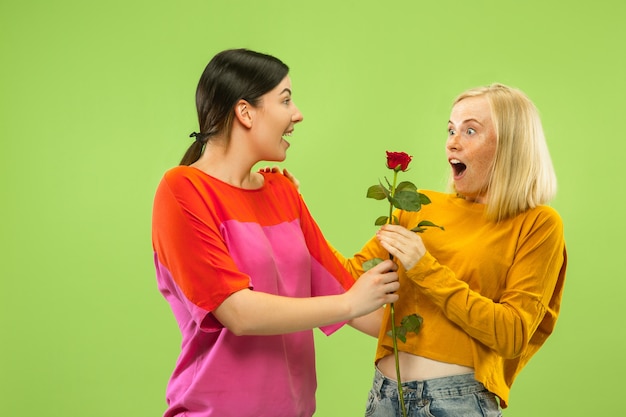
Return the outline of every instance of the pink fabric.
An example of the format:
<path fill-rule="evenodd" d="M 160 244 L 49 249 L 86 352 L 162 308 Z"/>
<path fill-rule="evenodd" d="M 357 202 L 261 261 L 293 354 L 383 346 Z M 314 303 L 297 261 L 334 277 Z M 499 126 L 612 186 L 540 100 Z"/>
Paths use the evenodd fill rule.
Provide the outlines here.
<path fill-rule="evenodd" d="M 185 273 L 184 260 L 156 250 L 155 255 L 158 288 L 169 303 L 180 328 L 182 337 L 181 352 L 167 388 L 168 409 L 163 416 L 227 417 L 232 416 L 310 417 L 315 411 L 316 374 L 313 335 L 311 331 L 272 336 L 235 336 L 220 324 L 209 311 L 201 306 L 208 305 L 201 300 L 191 301 L 186 294 L 210 293 L 212 275 L 224 269 L 219 262 L 205 274 L 181 282 L 162 259 L 167 259 Z M 234 263 L 241 276 L 249 276 L 249 287 L 256 291 L 292 297 L 306 297 L 344 293 L 346 282 L 338 280 L 349 276 L 336 260 L 298 195 L 291 187 L 281 181 L 268 181 L 261 193 L 270 193 L 269 200 L 275 199 L 278 191 L 294 199 L 290 203 L 270 208 L 273 221 L 265 221 L 265 211 L 258 213 L 258 222 L 236 220 L 229 214 L 217 220 L 216 228 L 229 256 L 223 263 Z M 176 223 L 183 225 L 187 216 L 200 225 L 207 221 L 188 209 L 171 209 L 175 204 L 167 202 L 173 215 L 181 217 Z M 229 207 L 236 206 L 237 201 L 212 201 L 214 211 L 220 215 Z M 183 251 L 187 257 L 195 256 L 193 252 L 204 251 L 199 242 L 191 244 Z M 154 234 L 158 236 L 155 248 L 168 248 L 167 235 Z M 241 205 L 252 194 L 257 202 L 260 194 L 241 190 Z M 343 325 L 343 322 L 321 329 L 328 335 Z M 275 222 L 277 212 L 285 221 Z M 213 254 L 197 254 L 202 257 L 213 258 Z M 204 186 L 224 187 L 210 182 Z M 294 207 L 302 207 L 296 212 L 289 212 Z M 231 198 L 238 193 L 229 190 Z M 329 265 L 322 265 L 319 258 Z M 284 197 L 276 200 L 286 202 Z M 197 291 L 199 285 L 205 289 Z"/>

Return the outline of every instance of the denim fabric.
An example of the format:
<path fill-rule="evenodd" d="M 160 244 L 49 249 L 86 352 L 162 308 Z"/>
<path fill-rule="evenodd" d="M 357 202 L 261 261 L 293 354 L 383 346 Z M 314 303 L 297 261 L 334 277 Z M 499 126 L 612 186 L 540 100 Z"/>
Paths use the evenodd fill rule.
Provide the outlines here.
<path fill-rule="evenodd" d="M 502 417 L 495 395 L 490 392 L 479 382 L 474 379 L 474 373 L 419 381 L 403 382 L 402 387 L 408 417 Z M 365 417 L 401 417 L 402 413 L 398 395 L 397 382 L 384 376 L 376 369 L 372 389 L 370 390 Z"/>

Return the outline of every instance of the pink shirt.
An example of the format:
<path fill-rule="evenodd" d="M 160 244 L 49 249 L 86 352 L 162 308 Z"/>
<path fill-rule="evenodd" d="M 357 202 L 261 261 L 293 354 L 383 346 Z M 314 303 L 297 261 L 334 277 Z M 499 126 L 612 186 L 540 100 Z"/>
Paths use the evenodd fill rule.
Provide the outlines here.
<path fill-rule="evenodd" d="M 232 293 L 245 288 L 290 297 L 308 297 L 343 293 L 354 281 L 336 259 L 294 186 L 282 174 L 265 174 L 265 185 L 257 190 L 244 190 L 222 182 L 193 167 L 179 166 L 166 173 L 156 192 L 153 215 L 153 245 L 158 287 L 171 306 L 182 335 L 181 352 L 167 388 L 166 396 L 168 407 L 164 416 L 233 416 L 310 417 L 315 411 L 316 373 L 312 330 L 276 336 L 235 336 L 218 322 L 211 312 Z M 344 323 L 322 328 L 329 335 Z"/>

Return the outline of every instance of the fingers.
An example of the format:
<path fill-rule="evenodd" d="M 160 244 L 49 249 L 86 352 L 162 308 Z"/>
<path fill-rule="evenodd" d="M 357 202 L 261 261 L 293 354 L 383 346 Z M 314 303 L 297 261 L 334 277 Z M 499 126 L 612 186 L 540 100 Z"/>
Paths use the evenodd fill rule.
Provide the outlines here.
<path fill-rule="evenodd" d="M 398 268 L 395 262 L 389 260 L 385 260 L 368 271 L 373 277 L 379 278 L 377 286 L 375 290 L 380 289 L 380 295 L 385 300 L 384 303 L 392 302 L 394 301 L 389 301 L 389 295 L 398 291 L 400 287 L 399 278 L 397 271 Z"/>
<path fill-rule="evenodd" d="M 400 253 L 405 253 L 409 250 L 413 249 L 418 243 L 419 236 L 408 236 L 402 233 L 380 229 L 376 234 L 379 241 L 390 253 L 396 256 Z"/>
<path fill-rule="evenodd" d="M 285 168 L 284 170 L 283 168 L 283 175 L 289 179 L 295 186 L 299 191 L 300 189 L 300 183 L 298 179 L 290 172 Z"/>
<path fill-rule="evenodd" d="M 374 267 L 369 270 L 373 272 L 373 273 L 384 274 L 385 272 L 392 271 L 397 271 L 397 266 L 393 261 L 389 260 L 383 260 L 385 261 L 381 262 Z"/>
<path fill-rule="evenodd" d="M 386 260 L 379 264 L 375 267 L 370 270 L 371 272 L 380 276 L 381 278 L 380 285 L 383 292 L 385 294 L 393 293 L 399 290 L 400 286 L 398 279 L 399 279 L 397 271 L 397 265 L 390 260 Z"/>
<path fill-rule="evenodd" d="M 377 233 L 377 237 L 382 247 L 401 262 L 405 269 L 410 270 L 422 258 L 426 251 L 421 237 L 416 233 L 410 231 L 402 226 L 394 225 L 383 225 Z"/>
<path fill-rule="evenodd" d="M 399 298 L 399 295 L 395 293 L 389 293 L 385 295 L 385 300 L 383 304 L 388 304 L 397 302 Z"/>
<path fill-rule="evenodd" d="M 385 294 L 389 295 L 390 294 L 396 293 L 400 288 L 400 284 L 398 280 L 396 275 L 396 279 L 392 281 L 385 284 Z"/>
<path fill-rule="evenodd" d="M 383 233 L 389 236 L 393 236 L 402 237 L 410 239 L 418 235 L 414 232 L 410 231 L 410 230 L 403 226 L 390 224 L 384 224 L 378 231 L 378 233 Z"/>
<path fill-rule="evenodd" d="M 384 284 L 380 286 L 380 294 L 376 305 L 382 305 L 392 303 L 397 301 L 399 297 L 397 293 L 400 288 L 400 284 L 398 280 L 398 276 L 396 272 L 389 272 L 382 275 L 383 280 Z"/>
<path fill-rule="evenodd" d="M 275 165 L 276 166 L 270 167 L 268 166 L 260 168 L 259 171 L 259 172 L 272 173 L 276 173 L 280 172 L 280 167 Z"/>
<path fill-rule="evenodd" d="M 349 295 L 350 303 L 353 307 L 356 316 L 367 314 L 388 303 L 395 302 L 398 298 L 396 293 L 400 287 L 398 280 L 398 274 L 394 269 L 398 269 L 392 261 L 387 260 L 379 264 L 362 275 L 351 289 L 346 295 Z"/>
<path fill-rule="evenodd" d="M 282 174 L 293 183 L 296 188 L 296 189 L 300 190 L 300 183 L 298 179 L 290 172 L 285 168 L 286 169 L 282 169 Z M 266 173 L 281 173 L 281 168 L 276 165 L 271 167 L 267 166 L 259 168 L 259 172 Z"/>

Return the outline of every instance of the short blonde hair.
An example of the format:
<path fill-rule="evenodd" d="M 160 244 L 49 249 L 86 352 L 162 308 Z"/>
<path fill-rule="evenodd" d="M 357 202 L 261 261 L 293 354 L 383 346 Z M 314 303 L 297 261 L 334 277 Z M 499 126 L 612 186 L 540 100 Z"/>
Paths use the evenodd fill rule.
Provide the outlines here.
<path fill-rule="evenodd" d="M 556 194 L 557 184 L 556 177 L 544 134 L 539 114 L 534 104 L 521 90 L 496 83 L 485 87 L 474 88 L 461 93 L 454 101 L 453 105 L 468 97 L 485 96 L 489 102 L 496 133 L 496 152 L 488 184 L 487 207 L 486 214 L 488 218 L 497 221 L 513 217 L 527 210 L 551 201 Z"/>

